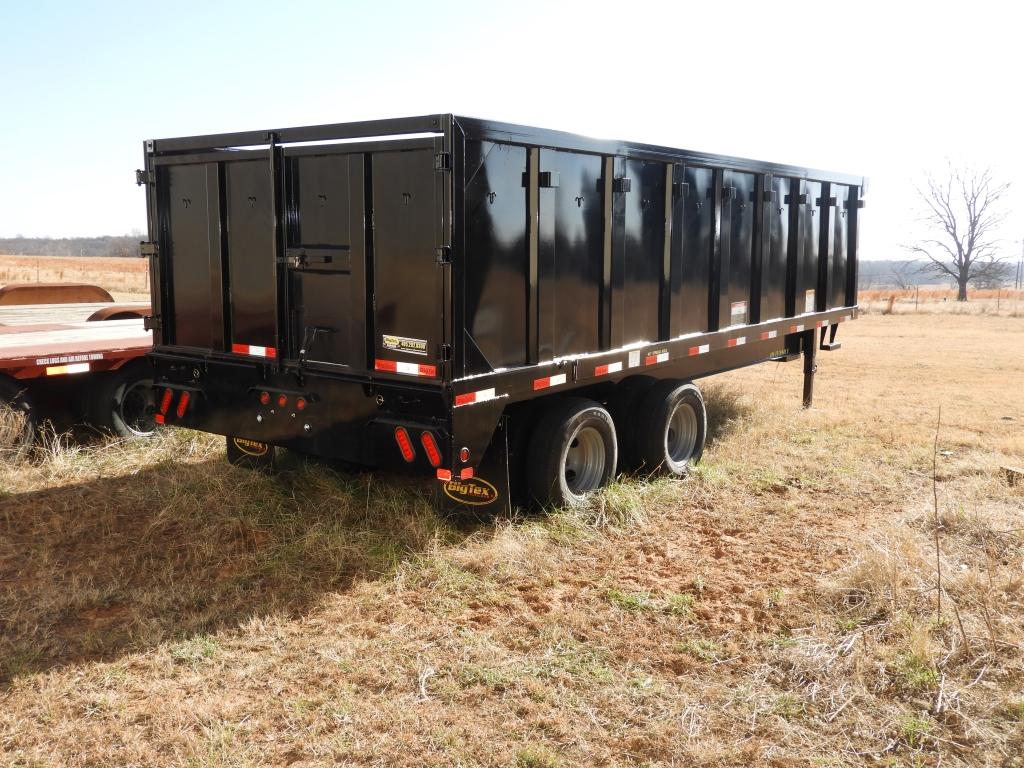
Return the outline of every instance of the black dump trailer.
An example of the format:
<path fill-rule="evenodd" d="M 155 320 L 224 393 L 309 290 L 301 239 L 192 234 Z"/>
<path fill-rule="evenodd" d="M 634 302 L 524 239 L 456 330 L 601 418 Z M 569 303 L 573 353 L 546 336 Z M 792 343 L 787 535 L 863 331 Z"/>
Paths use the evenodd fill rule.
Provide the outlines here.
<path fill-rule="evenodd" d="M 683 474 L 703 449 L 706 415 L 695 379 L 759 362 L 804 359 L 804 404 L 810 403 L 817 349 L 835 349 L 838 324 L 856 317 L 857 243 L 866 180 L 860 177 L 649 145 L 591 139 L 572 134 L 444 114 L 431 116 L 147 141 L 138 183 L 146 187 L 152 276 L 155 381 L 159 421 L 226 435 L 229 460 L 239 464 L 267 465 L 278 447 L 370 467 L 405 467 L 437 478 L 441 504 L 494 512 L 521 502 L 573 504 L 626 468 Z"/>

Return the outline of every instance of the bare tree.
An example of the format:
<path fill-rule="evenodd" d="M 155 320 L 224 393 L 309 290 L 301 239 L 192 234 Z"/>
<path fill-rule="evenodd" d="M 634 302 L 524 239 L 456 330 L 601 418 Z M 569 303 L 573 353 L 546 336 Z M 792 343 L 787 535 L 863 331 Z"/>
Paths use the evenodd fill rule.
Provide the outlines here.
<path fill-rule="evenodd" d="M 925 205 L 923 220 L 936 236 L 905 247 L 911 252 L 929 259 L 926 270 L 951 277 L 958 286 L 957 301 L 966 301 L 968 282 L 989 280 L 998 275 L 1002 258 L 997 256 L 995 231 L 1007 215 L 1001 205 L 1010 184 L 994 181 L 990 168 L 981 171 L 955 167 L 950 163 L 943 179 L 927 176 L 925 188 L 918 188 L 918 193 Z"/>

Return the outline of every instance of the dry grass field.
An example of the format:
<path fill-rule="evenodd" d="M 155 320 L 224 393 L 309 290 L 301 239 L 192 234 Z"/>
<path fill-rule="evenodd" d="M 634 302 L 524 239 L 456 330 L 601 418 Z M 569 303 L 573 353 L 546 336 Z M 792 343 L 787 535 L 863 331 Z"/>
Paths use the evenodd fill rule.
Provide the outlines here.
<path fill-rule="evenodd" d="M 992 315 L 872 315 L 841 328 L 842 351 L 821 356 L 815 409 L 800 409 L 800 363 L 760 365 L 706 382 L 713 437 L 697 472 L 688 481 L 621 481 L 582 512 L 555 511 L 491 523 L 440 519 L 427 503 L 430 486 L 383 475 L 346 475 L 295 459 L 272 478 L 227 467 L 219 440 L 174 430 L 151 442 L 77 446 L 56 438 L 32 462 L 0 467 L 0 764 L 20 766 L 669 766 L 1024 765 L 1024 487 L 1008 485 L 1001 466 L 1024 464 L 1024 321 Z"/>
<path fill-rule="evenodd" d="M 956 290 L 925 285 L 920 288 L 863 290 L 859 292 L 858 302 L 862 310 L 869 312 L 882 312 L 886 314 L 965 314 L 999 316 L 1019 318 L 1024 316 L 1024 291 L 1008 289 L 981 289 L 969 291 L 969 302 L 956 303 Z"/>
<path fill-rule="evenodd" d="M 113 295 L 116 300 L 128 301 L 145 300 L 148 296 L 148 260 L 140 258 L 41 256 L 0 255 L 0 284 L 31 282 L 82 282 L 100 285 Z"/>

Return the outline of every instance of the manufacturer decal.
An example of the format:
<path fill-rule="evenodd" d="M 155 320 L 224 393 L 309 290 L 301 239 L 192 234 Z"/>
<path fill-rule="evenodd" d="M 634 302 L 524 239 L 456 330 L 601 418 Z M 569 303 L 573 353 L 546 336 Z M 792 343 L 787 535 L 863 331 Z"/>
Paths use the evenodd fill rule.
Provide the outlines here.
<path fill-rule="evenodd" d="M 260 457 L 265 456 L 268 452 L 270 446 L 266 443 L 245 438 L 233 437 L 232 440 L 235 446 L 244 454 L 255 457 Z"/>
<path fill-rule="evenodd" d="M 427 356 L 427 340 L 412 338 L 384 334 L 382 337 L 382 345 L 387 350 Z"/>
<path fill-rule="evenodd" d="M 481 506 L 488 505 L 496 501 L 499 495 L 494 485 L 479 477 L 474 477 L 466 480 L 452 479 L 443 484 L 443 491 L 448 497 L 457 502 L 473 506 Z"/>

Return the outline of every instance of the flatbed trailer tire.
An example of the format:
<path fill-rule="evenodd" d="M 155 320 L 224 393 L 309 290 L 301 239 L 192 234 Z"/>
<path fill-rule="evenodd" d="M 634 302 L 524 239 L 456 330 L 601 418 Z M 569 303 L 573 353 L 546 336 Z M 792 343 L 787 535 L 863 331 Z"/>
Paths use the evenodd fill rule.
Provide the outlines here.
<path fill-rule="evenodd" d="M 584 502 L 587 494 L 608 484 L 615 476 L 618 448 L 614 423 L 608 411 L 597 402 L 583 398 L 569 397 L 555 400 L 541 416 L 531 435 L 526 460 L 527 485 L 531 498 L 542 506 L 578 506 Z"/>
<path fill-rule="evenodd" d="M 101 374 L 96 383 L 94 396 L 85 395 L 88 399 L 86 407 L 90 423 L 102 430 L 123 438 L 151 436 L 155 430 L 155 397 L 152 385 L 152 371 L 147 362 L 141 360 L 128 363 L 118 370 L 105 374 Z"/>
<path fill-rule="evenodd" d="M 8 413 L 0 414 L 0 419 L 4 420 L 0 425 L 0 433 L 2 437 L 0 444 L 0 454 L 10 460 L 17 460 L 24 457 L 32 448 L 36 440 L 38 427 L 36 409 L 32 398 L 27 390 L 25 383 L 0 374 L 0 406 L 11 411 L 11 418 L 18 420 L 7 425 Z"/>
<path fill-rule="evenodd" d="M 665 380 L 658 383 L 645 392 L 638 409 L 635 448 L 642 472 L 685 476 L 702 455 L 707 432 L 707 416 L 702 394 L 695 384 L 678 380 Z"/>

